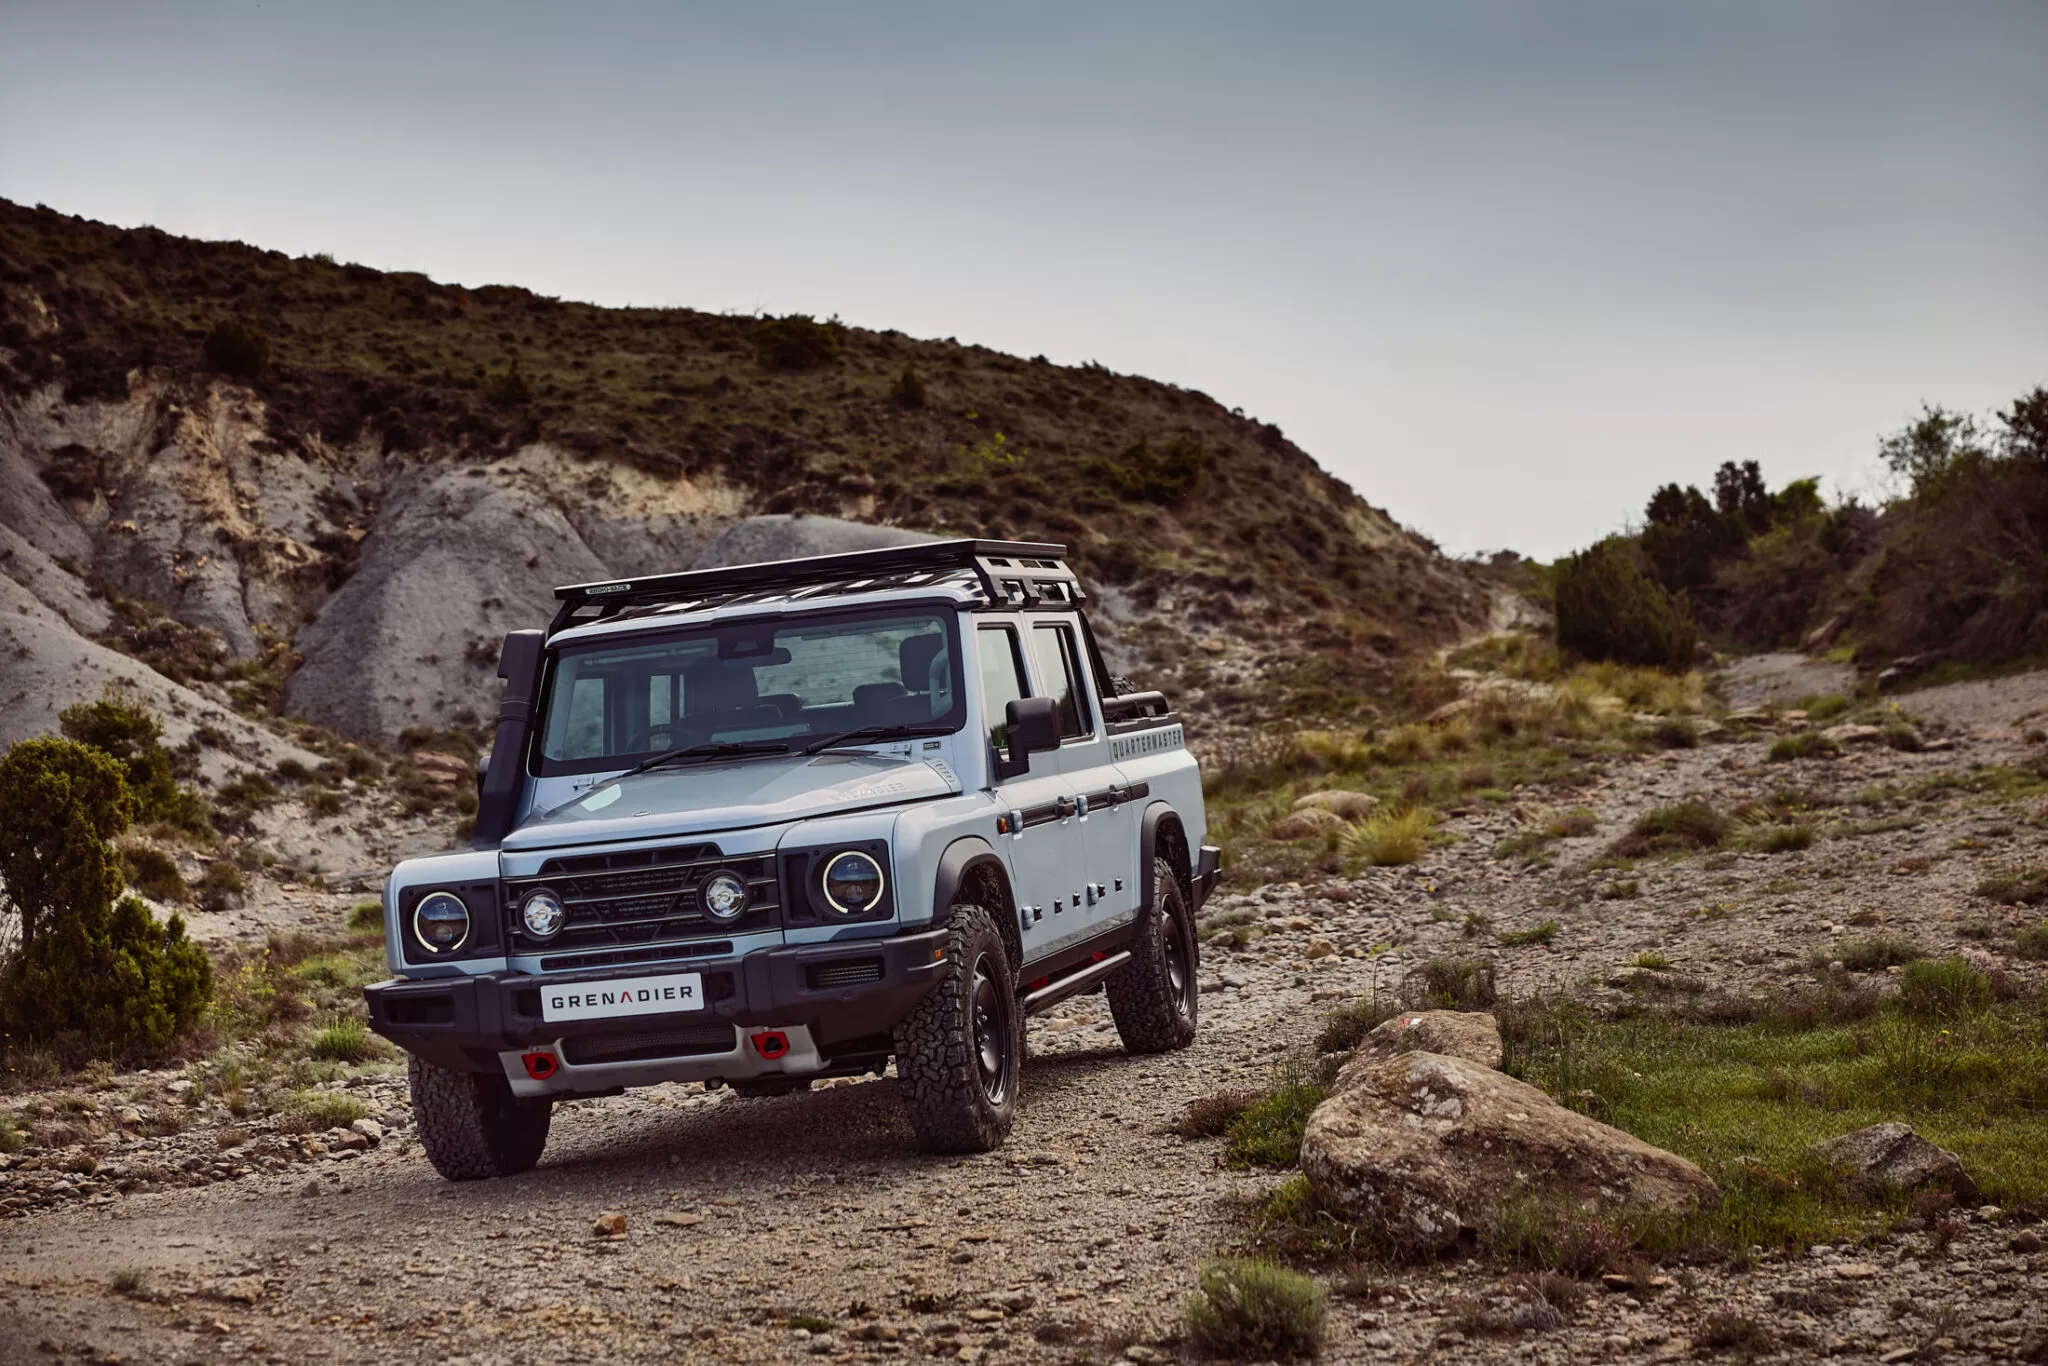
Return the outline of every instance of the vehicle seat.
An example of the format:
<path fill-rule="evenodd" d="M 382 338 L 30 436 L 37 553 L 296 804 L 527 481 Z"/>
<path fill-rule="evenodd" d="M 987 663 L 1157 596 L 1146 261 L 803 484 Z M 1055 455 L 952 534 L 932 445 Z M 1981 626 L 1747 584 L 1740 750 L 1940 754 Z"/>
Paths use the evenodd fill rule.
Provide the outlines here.
<path fill-rule="evenodd" d="M 950 661 L 944 635 L 928 633 L 907 638 L 899 644 L 899 668 L 904 687 L 915 704 L 904 709 L 901 719 L 908 721 L 925 720 L 948 714 L 952 709 Z"/>

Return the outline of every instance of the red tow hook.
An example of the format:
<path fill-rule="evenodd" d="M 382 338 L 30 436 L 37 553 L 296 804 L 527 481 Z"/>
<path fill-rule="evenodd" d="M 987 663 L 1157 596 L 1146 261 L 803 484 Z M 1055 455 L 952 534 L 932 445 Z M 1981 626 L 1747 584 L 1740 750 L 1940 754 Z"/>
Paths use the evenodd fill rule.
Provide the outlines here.
<path fill-rule="evenodd" d="M 790 1047 L 786 1034 L 782 1031 L 764 1031 L 752 1034 L 752 1042 L 758 1054 L 765 1059 L 774 1060 L 786 1055 Z"/>
<path fill-rule="evenodd" d="M 554 1054 L 544 1051 L 534 1051 L 523 1055 L 522 1060 L 530 1078 L 539 1081 L 549 1080 L 557 1071 L 560 1064 Z"/>

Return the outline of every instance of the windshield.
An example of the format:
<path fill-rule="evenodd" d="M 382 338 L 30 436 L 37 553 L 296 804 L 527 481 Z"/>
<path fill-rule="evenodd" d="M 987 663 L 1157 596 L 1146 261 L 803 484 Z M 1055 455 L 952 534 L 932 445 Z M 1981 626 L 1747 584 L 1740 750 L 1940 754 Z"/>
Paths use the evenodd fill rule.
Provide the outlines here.
<path fill-rule="evenodd" d="M 565 649 L 553 661 L 538 757 L 543 776 L 616 770 L 676 749 L 729 742 L 784 741 L 793 751 L 816 739 L 867 727 L 957 729 L 965 719 L 953 612 L 896 610 L 742 623 Z"/>

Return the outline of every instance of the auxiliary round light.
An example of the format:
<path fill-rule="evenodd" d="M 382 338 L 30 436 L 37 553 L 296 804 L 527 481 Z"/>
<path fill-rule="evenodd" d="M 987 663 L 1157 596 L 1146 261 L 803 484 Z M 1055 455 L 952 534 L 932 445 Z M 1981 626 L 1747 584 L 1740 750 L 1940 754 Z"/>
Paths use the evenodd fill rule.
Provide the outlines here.
<path fill-rule="evenodd" d="M 521 921 L 528 934 L 537 939 L 549 939 L 559 932 L 565 918 L 565 910 L 559 897 L 552 890 L 538 889 L 528 895 L 521 904 Z"/>
<path fill-rule="evenodd" d="M 731 922 L 741 916 L 747 908 L 750 897 L 747 883 L 737 874 L 727 871 L 720 871 L 707 878 L 699 888 L 698 903 L 706 915 L 719 922 Z"/>
<path fill-rule="evenodd" d="M 460 948 L 469 936 L 471 926 L 469 909 L 460 897 L 445 891 L 435 891 L 422 898 L 416 907 L 413 916 L 413 926 L 416 938 L 428 950 L 439 953 L 448 953 Z"/>
<path fill-rule="evenodd" d="M 832 856 L 827 862 L 822 877 L 822 890 L 830 908 L 842 915 L 860 915 L 872 910 L 882 899 L 885 883 L 882 868 L 872 856 L 857 850 L 847 850 Z"/>

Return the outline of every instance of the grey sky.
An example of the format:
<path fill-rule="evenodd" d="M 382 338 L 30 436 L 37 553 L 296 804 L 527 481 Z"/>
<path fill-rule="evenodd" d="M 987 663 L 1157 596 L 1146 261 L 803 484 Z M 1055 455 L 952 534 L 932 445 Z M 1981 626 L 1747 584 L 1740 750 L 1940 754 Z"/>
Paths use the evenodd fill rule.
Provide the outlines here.
<path fill-rule="evenodd" d="M 1458 552 L 1509 546 L 1548 558 L 1622 525 L 1663 480 L 1704 481 L 1722 459 L 1759 458 L 1773 482 L 1808 473 L 1867 488 L 1875 439 L 1927 399 L 1983 411 L 2048 377 L 2048 3 L 1618 3 L 803 5 L 42 5 L 0 0 L 0 195 L 101 219 L 605 302 L 812 313 L 1164 378 L 1276 423 L 1374 502 Z"/>

